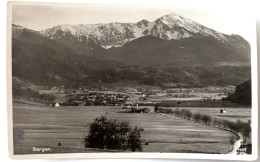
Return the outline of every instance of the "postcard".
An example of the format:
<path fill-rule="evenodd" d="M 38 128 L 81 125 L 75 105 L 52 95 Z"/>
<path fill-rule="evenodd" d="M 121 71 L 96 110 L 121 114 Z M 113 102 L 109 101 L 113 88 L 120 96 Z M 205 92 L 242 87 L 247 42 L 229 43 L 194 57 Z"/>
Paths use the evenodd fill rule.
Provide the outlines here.
<path fill-rule="evenodd" d="M 33 158 L 153 158 L 253 160 L 257 158 L 257 87 L 256 48 L 255 19 L 251 12 L 242 12 L 240 7 L 219 4 L 213 0 L 214 6 L 201 5 L 198 1 L 184 4 L 179 1 L 167 4 L 161 3 L 64 3 L 8 2 L 7 43 L 8 105 L 9 145 L 10 157 L 16 159 Z"/>

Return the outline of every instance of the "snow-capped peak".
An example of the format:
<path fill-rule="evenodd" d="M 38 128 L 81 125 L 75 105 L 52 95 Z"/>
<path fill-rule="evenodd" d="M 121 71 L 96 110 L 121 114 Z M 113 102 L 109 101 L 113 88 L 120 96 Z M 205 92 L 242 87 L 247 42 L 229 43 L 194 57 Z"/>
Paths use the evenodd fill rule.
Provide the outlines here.
<path fill-rule="evenodd" d="M 41 31 L 40 32 L 52 39 L 58 40 L 68 36 L 71 37 L 73 36 L 82 41 L 82 37 L 93 40 L 98 44 L 105 48 L 116 47 L 121 46 L 130 41 L 146 35 L 152 35 L 164 39 L 180 39 L 189 37 L 194 36 L 210 36 L 219 40 L 223 42 L 227 39 L 225 35 L 208 28 L 191 20 L 178 15 L 173 13 L 165 15 L 157 19 L 153 22 L 150 22 L 144 19 L 136 23 L 122 23 L 116 22 L 105 24 L 90 24 L 68 25 L 59 25 L 52 28 Z"/>

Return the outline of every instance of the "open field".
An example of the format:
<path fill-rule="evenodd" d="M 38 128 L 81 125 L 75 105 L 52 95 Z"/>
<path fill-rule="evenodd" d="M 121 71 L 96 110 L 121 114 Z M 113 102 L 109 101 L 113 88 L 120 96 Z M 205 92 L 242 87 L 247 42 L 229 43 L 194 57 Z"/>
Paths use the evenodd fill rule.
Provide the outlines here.
<path fill-rule="evenodd" d="M 213 99 L 218 100 L 222 100 L 220 99 L 224 98 L 228 96 L 221 93 L 215 93 L 211 92 L 213 93 L 201 92 L 192 92 L 194 93 L 189 93 L 190 96 L 194 96 L 192 97 L 180 97 L 164 96 L 158 96 L 154 95 L 149 98 L 152 101 L 158 102 L 167 101 L 191 101 L 204 100 L 206 98 L 211 98 L 213 101 Z M 181 95 L 186 93 L 172 93 L 172 95 L 175 95 L 177 94 Z M 166 93 L 165 95 L 167 95 Z"/>
<path fill-rule="evenodd" d="M 39 105 L 31 105 L 19 103 L 14 103 L 13 113 L 14 121 L 14 130 L 15 134 L 14 141 L 14 150 L 15 154 L 19 154 L 42 153 L 40 152 L 33 152 L 31 147 L 44 147 L 51 148 L 51 151 L 46 153 L 79 152 L 105 152 L 110 150 L 85 149 L 81 142 L 83 137 L 88 134 L 88 126 L 96 117 L 100 117 L 102 115 L 106 115 L 108 119 L 116 119 L 122 121 L 128 121 L 132 127 L 133 126 L 137 125 L 145 129 L 142 133 L 143 152 L 189 152 L 212 153 L 227 153 L 232 150 L 232 146 L 229 142 L 230 133 L 219 129 L 185 121 L 178 118 L 172 117 L 169 118 L 158 114 L 150 113 L 124 113 L 125 110 L 120 107 L 113 106 L 79 107 L 63 107 L 55 108 Z M 59 141 L 61 144 L 60 148 L 58 145 Z M 146 141 L 149 145 L 144 145 Z M 154 108 L 150 107 L 152 111 Z"/>
<path fill-rule="evenodd" d="M 190 110 L 193 114 L 197 113 L 206 114 L 214 118 L 222 119 L 236 122 L 238 119 L 242 121 L 243 122 L 248 122 L 248 120 L 251 120 L 251 108 L 222 108 L 223 109 L 227 112 L 225 113 L 220 113 L 220 110 L 221 108 L 206 108 L 190 107 L 189 107 L 178 108 L 180 109 L 186 109 Z"/>

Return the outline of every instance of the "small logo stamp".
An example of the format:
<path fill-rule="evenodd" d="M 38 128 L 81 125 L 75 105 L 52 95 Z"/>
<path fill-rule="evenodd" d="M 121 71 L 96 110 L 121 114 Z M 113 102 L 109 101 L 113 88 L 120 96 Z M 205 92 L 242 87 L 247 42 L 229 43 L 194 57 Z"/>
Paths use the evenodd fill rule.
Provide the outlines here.
<path fill-rule="evenodd" d="M 246 152 L 246 148 L 240 148 L 236 151 L 239 152 Z"/>

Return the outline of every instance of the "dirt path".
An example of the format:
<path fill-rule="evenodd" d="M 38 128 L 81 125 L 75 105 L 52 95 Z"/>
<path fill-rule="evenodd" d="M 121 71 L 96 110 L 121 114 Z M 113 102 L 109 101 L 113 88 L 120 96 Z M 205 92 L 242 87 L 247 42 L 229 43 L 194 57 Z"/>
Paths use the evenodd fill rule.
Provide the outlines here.
<path fill-rule="evenodd" d="M 243 143 L 243 138 L 241 134 L 240 133 L 236 134 L 240 137 L 239 138 L 233 145 L 233 148 L 231 152 L 227 153 L 229 154 L 236 155 L 239 153 L 236 151 L 240 148 L 242 141 Z"/>

